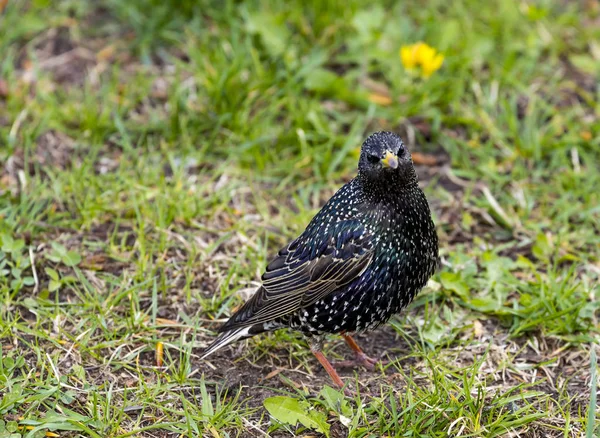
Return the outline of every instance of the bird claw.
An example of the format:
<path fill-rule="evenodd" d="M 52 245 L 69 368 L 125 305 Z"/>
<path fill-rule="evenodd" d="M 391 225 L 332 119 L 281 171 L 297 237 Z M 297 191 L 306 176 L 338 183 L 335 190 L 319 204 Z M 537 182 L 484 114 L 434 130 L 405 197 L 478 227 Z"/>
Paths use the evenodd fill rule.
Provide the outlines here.
<path fill-rule="evenodd" d="M 357 353 L 354 359 L 350 360 L 338 361 L 334 361 L 332 364 L 337 368 L 352 368 L 358 365 L 362 366 L 368 370 L 373 371 L 378 363 L 383 364 L 382 360 L 369 357 L 364 353 Z"/>
<path fill-rule="evenodd" d="M 363 353 L 362 354 L 358 354 L 357 357 L 360 362 L 364 364 L 369 364 L 372 366 L 374 366 L 379 363 L 383 364 L 384 362 L 383 360 L 375 358 L 370 357 Z"/>

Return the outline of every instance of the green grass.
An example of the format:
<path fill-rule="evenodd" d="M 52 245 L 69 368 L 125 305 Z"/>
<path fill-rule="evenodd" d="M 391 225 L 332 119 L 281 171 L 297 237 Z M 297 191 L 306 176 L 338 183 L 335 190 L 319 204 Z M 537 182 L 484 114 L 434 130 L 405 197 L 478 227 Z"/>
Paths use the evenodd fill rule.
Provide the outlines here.
<path fill-rule="evenodd" d="M 600 339 L 600 172 L 599 9 L 595 2 L 515 1 L 278 2 L 16 0 L 0 14 L 0 254 L 0 436 L 53 436 L 286 436 L 321 433 L 331 436 L 464 436 L 595 437 L 600 433 L 597 399 L 597 344 Z M 377 371 L 350 370 L 342 374 L 358 394 L 347 400 L 334 390 L 300 336 L 284 331 L 243 342 L 201 363 L 199 353 L 213 338 L 217 322 L 226 318 L 255 284 L 270 256 L 300 231 L 334 190 L 354 175 L 358 148 L 366 135 L 382 128 L 402 133 L 411 150 L 438 156 L 442 165 L 418 168 L 440 235 L 443 266 L 406 312 L 384 328 L 359 339 L 369 354 L 383 355 L 390 361 Z M 407 74 L 399 58 L 400 46 L 424 41 L 446 55 L 442 68 L 426 80 Z M 332 335 L 324 350 L 331 359 L 348 355 L 340 340 Z M 161 345 L 165 352 L 161 365 L 155 357 Z"/>

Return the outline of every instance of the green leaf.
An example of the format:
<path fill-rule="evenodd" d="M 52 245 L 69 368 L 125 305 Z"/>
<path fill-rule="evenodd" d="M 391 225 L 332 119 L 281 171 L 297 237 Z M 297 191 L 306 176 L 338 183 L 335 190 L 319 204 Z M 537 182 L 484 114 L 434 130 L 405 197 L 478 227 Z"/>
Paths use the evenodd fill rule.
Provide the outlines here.
<path fill-rule="evenodd" d="M 49 292 L 53 292 L 59 289 L 60 288 L 62 283 L 60 281 L 50 280 L 50 281 L 48 286 Z"/>
<path fill-rule="evenodd" d="M 249 14 L 246 19 L 247 30 L 252 33 L 259 35 L 265 48 L 270 55 L 275 57 L 283 55 L 287 48 L 289 47 L 291 35 L 285 24 L 284 20 L 276 15 L 266 12 L 259 12 L 257 13 Z"/>
<path fill-rule="evenodd" d="M 9 432 L 17 432 L 18 428 L 18 423 L 15 421 L 8 421 L 6 424 L 6 430 Z"/>
<path fill-rule="evenodd" d="M 428 323 L 424 328 L 422 332 L 422 335 L 424 339 L 434 345 L 437 345 L 444 337 L 449 330 L 447 326 L 445 326 L 443 322 L 440 318 L 436 316 L 434 320 Z"/>
<path fill-rule="evenodd" d="M 69 405 L 75 400 L 75 393 L 72 391 L 67 391 L 61 395 L 60 399 L 62 403 Z"/>
<path fill-rule="evenodd" d="M 320 392 L 321 397 L 324 399 L 325 405 L 328 409 L 342 415 L 342 414 L 349 417 L 353 416 L 352 410 L 342 392 L 335 389 L 329 386 L 325 385 Z"/>
<path fill-rule="evenodd" d="M 59 256 L 65 255 L 67 252 L 66 248 L 62 245 L 56 242 L 52 242 L 51 244 L 54 253 Z"/>
<path fill-rule="evenodd" d="M 342 400 L 344 400 L 344 396 L 339 392 L 329 386 L 325 385 L 320 392 L 320 394 L 323 398 L 328 409 L 332 410 L 337 412 L 339 410 Z"/>
<path fill-rule="evenodd" d="M 23 401 L 23 389 L 21 385 L 15 383 L 11 388 L 0 400 L 0 415 L 2 415 L 13 408 L 16 405 L 20 405 Z M 6 427 L 8 431 L 8 425 L 11 422 L 8 422 Z"/>
<path fill-rule="evenodd" d="M 85 382 L 86 378 L 86 374 L 85 369 L 80 365 L 76 364 L 72 366 L 71 371 L 74 376 L 81 381 Z"/>
<path fill-rule="evenodd" d="M 579 318 L 584 319 L 593 320 L 596 313 L 600 307 L 600 302 L 596 301 L 592 302 L 589 302 L 582 307 L 579 311 Z"/>
<path fill-rule="evenodd" d="M 4 359 L 3 357 L 2 363 L 3 367 L 8 369 L 10 370 L 14 367 L 15 363 L 13 358 L 9 357 L 5 357 Z"/>
<path fill-rule="evenodd" d="M 51 268 L 47 267 L 45 269 L 46 274 L 53 280 L 58 281 L 59 279 L 59 275 L 57 271 Z"/>
<path fill-rule="evenodd" d="M 543 233 L 539 233 L 536 238 L 536 241 L 532 248 L 532 252 L 534 256 L 540 260 L 545 260 L 543 261 L 549 260 L 553 253 L 553 247 L 552 243 L 547 235 Z"/>
<path fill-rule="evenodd" d="M 321 68 L 316 68 L 307 74 L 305 78 L 305 86 L 308 90 L 318 92 L 330 92 L 339 88 L 343 83 L 343 79 L 331 71 Z"/>
<path fill-rule="evenodd" d="M 37 302 L 34 298 L 28 297 L 23 300 L 23 304 L 26 308 L 30 309 L 34 309 L 38 307 L 38 303 Z"/>
<path fill-rule="evenodd" d="M 496 299 L 492 297 L 486 296 L 482 297 L 474 298 L 468 302 L 473 306 L 473 307 L 482 312 L 495 312 L 501 309 L 501 303 Z"/>
<path fill-rule="evenodd" d="M 49 260 L 53 262 L 58 263 L 61 261 L 61 255 L 53 251 L 54 252 L 52 252 L 45 254 L 45 257 Z"/>
<path fill-rule="evenodd" d="M 519 297 L 519 301 L 522 306 L 527 307 L 531 305 L 533 301 L 531 294 L 527 293 L 521 293 Z"/>
<path fill-rule="evenodd" d="M 71 267 L 78 265 L 81 261 L 82 260 L 81 256 L 77 253 L 73 251 L 68 251 L 62 258 L 63 263 L 68 266 Z"/>
<path fill-rule="evenodd" d="M 361 42 L 366 43 L 375 40 L 377 36 L 376 31 L 380 29 L 385 22 L 385 10 L 380 6 L 371 6 L 370 8 L 358 11 L 352 19 L 352 24 L 358 32 Z"/>
<path fill-rule="evenodd" d="M 13 278 L 17 279 L 17 280 L 21 278 L 21 276 L 22 270 L 18 268 L 12 268 L 11 270 L 11 274 L 13 277 Z"/>
<path fill-rule="evenodd" d="M 264 401 L 264 405 L 271 416 L 280 422 L 294 426 L 299 422 L 305 427 L 316 430 L 329 436 L 329 425 L 326 421 L 326 417 L 324 413 L 312 410 L 308 403 L 293 398 L 282 396 L 269 397 Z"/>
<path fill-rule="evenodd" d="M 527 269 L 532 271 L 536 271 L 536 267 L 534 263 L 523 255 L 518 255 L 515 264 L 516 267 L 521 268 Z"/>
<path fill-rule="evenodd" d="M 18 253 L 24 248 L 25 244 L 24 240 L 22 239 L 15 240 L 12 236 L 4 233 L 1 237 L 2 241 L 2 251 L 9 253 Z"/>
<path fill-rule="evenodd" d="M 600 73 L 600 69 L 599 64 L 592 56 L 575 54 L 568 57 L 570 62 L 578 69 L 585 73 L 593 75 Z"/>
<path fill-rule="evenodd" d="M 447 272 L 442 272 L 440 275 L 440 279 L 444 289 L 452 291 L 462 298 L 467 300 L 469 293 L 469 289 L 466 283 L 459 273 Z"/>
<path fill-rule="evenodd" d="M 440 24 L 440 29 L 439 44 L 438 49 L 442 51 L 447 50 L 455 45 L 463 37 L 463 33 L 461 29 L 460 21 L 453 19 L 445 20 Z"/>
<path fill-rule="evenodd" d="M 528 5 L 527 8 L 527 17 L 532 21 L 538 21 L 546 17 L 549 13 L 548 9 L 535 6 L 536 5 Z"/>

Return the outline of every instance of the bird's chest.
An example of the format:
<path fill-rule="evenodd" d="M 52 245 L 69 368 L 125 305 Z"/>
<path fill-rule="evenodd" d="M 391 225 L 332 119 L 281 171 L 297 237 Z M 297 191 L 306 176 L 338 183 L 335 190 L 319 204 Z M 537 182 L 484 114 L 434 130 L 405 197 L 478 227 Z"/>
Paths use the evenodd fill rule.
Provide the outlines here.
<path fill-rule="evenodd" d="M 420 222 L 405 219 L 402 224 L 397 220 L 390 220 L 390 226 L 383 229 L 380 233 L 380 240 L 376 246 L 374 260 L 370 269 L 356 288 L 364 295 L 374 303 L 369 308 L 380 314 L 382 318 L 387 319 L 390 315 L 398 312 L 410 302 L 416 294 L 426 283 L 435 268 L 435 260 L 437 256 L 437 244 L 432 231 Z"/>
<path fill-rule="evenodd" d="M 383 271 L 389 281 L 391 290 L 396 291 L 400 294 L 410 294 L 412 298 L 416 292 L 424 286 L 434 270 L 437 257 L 437 239 L 435 235 L 435 230 L 426 223 L 419 223 L 408 220 L 401 229 L 388 237 L 387 242 L 378 249 L 377 263 L 375 269 Z"/>

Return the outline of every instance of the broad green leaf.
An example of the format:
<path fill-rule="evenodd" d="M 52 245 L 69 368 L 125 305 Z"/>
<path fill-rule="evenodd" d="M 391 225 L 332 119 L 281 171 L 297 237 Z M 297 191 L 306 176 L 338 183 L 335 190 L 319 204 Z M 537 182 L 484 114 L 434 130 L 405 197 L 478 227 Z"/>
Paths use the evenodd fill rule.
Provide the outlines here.
<path fill-rule="evenodd" d="M 341 415 L 352 416 L 353 414 L 348 402 L 342 392 L 325 385 L 320 392 L 320 394 L 324 400 L 326 405 L 328 409 L 337 413 Z"/>
<path fill-rule="evenodd" d="M 78 265 L 81 261 L 82 260 L 81 256 L 77 253 L 73 251 L 68 251 L 62 258 L 63 263 L 68 266 L 72 267 Z"/>
<path fill-rule="evenodd" d="M 71 370 L 72 374 L 76 377 L 81 381 L 85 381 L 86 379 L 86 374 L 85 369 L 80 365 L 76 364 L 72 366 Z"/>
<path fill-rule="evenodd" d="M 58 281 L 59 279 L 59 275 L 57 271 L 51 268 L 47 267 L 45 269 L 46 274 L 53 280 Z"/>
<path fill-rule="evenodd" d="M 442 272 L 440 275 L 440 279 L 442 284 L 445 289 L 452 291 L 462 298 L 467 300 L 469 293 L 469 289 L 464 279 L 462 279 L 460 273 L 446 272 Z"/>
<path fill-rule="evenodd" d="M 471 299 L 469 302 L 473 307 L 482 312 L 494 312 L 499 310 L 501 306 L 497 299 L 492 297 L 486 296 L 484 297 L 479 297 Z"/>
<path fill-rule="evenodd" d="M 373 41 L 376 37 L 376 31 L 381 28 L 385 21 L 385 12 L 381 6 L 372 6 L 367 9 L 361 10 L 356 13 L 352 20 L 352 24 L 358 32 L 363 43 Z"/>
<path fill-rule="evenodd" d="M 4 233 L 1 237 L 2 243 L 2 251 L 9 253 L 17 253 L 21 251 L 25 247 L 25 243 L 23 239 L 17 239 L 15 240 L 12 236 Z"/>
<path fill-rule="evenodd" d="M 63 245 L 56 242 L 52 242 L 51 245 L 53 249 L 53 252 L 60 256 L 65 255 L 67 252 L 67 250 Z"/>
<path fill-rule="evenodd" d="M 532 248 L 532 252 L 535 257 L 541 260 L 548 260 L 552 256 L 553 252 L 553 246 L 551 241 L 548 236 L 544 233 L 539 233 L 536 238 L 536 241 Z"/>
<path fill-rule="evenodd" d="M 331 71 L 321 68 L 316 68 L 305 76 L 305 85 L 308 90 L 319 92 L 330 92 L 338 89 L 343 82 L 343 79 Z"/>
<path fill-rule="evenodd" d="M 61 283 L 60 281 L 50 280 L 48 287 L 49 291 L 52 292 L 56 291 L 57 290 L 61 287 Z"/>
<path fill-rule="evenodd" d="M 588 74 L 595 75 L 600 73 L 600 69 L 599 62 L 591 56 L 587 55 L 581 55 L 575 54 L 568 57 L 573 65 L 583 72 Z"/>
<path fill-rule="evenodd" d="M 290 44 L 291 35 L 283 20 L 274 14 L 266 12 L 256 12 L 258 13 L 249 14 L 246 19 L 247 28 L 249 32 L 259 35 L 266 49 L 271 56 L 282 56 Z"/>
<path fill-rule="evenodd" d="M 422 334 L 424 339 L 429 342 L 435 345 L 442 340 L 444 336 L 449 330 L 449 329 L 438 316 L 435 320 L 427 324 L 423 329 Z"/>
<path fill-rule="evenodd" d="M 11 274 L 13 278 L 18 279 L 20 279 L 21 278 L 22 270 L 18 268 L 12 268 L 11 270 Z"/>
<path fill-rule="evenodd" d="M 344 398 L 343 394 L 329 386 L 325 385 L 320 392 L 320 394 L 323 398 L 325 402 L 328 409 L 332 410 L 337 412 L 339 410 L 341 403 Z"/>
<path fill-rule="evenodd" d="M 299 422 L 304 426 L 329 435 L 329 424 L 327 424 L 325 414 L 311 409 L 308 403 L 288 397 L 282 396 L 269 397 L 264 401 L 264 405 L 268 412 L 277 420 L 283 423 L 294 426 Z"/>

